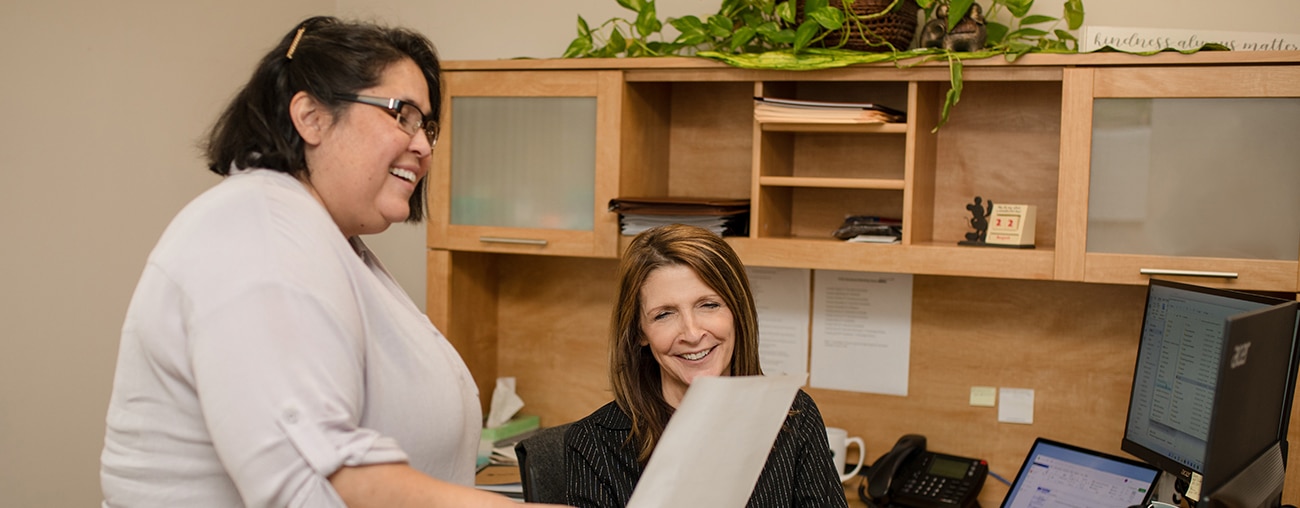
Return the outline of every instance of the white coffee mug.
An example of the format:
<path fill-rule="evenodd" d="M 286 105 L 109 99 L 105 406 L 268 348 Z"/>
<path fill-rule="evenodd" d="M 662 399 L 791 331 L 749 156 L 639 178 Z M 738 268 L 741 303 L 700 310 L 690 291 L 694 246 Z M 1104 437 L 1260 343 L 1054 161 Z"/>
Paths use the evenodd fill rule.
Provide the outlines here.
<path fill-rule="evenodd" d="M 839 474 L 842 483 L 856 476 L 863 465 L 863 459 L 865 455 L 865 448 L 864 441 L 859 437 L 849 437 L 845 429 L 833 427 L 826 427 L 828 442 L 833 458 L 837 474 Z M 857 461 L 852 471 L 845 473 L 846 461 L 846 455 L 849 443 L 856 443 L 858 450 Z"/>

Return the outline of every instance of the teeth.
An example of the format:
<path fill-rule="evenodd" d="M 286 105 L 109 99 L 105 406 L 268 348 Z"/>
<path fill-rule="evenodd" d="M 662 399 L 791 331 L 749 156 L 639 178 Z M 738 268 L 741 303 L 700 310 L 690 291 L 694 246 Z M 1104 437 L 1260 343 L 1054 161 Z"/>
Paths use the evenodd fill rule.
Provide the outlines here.
<path fill-rule="evenodd" d="M 400 168 L 393 167 L 389 169 L 389 173 L 393 175 L 413 183 L 415 182 L 416 178 L 415 174 L 411 171 Z"/>
<path fill-rule="evenodd" d="M 708 355 L 711 350 L 707 350 L 701 351 L 697 353 L 685 354 L 681 355 L 684 359 L 691 360 L 696 360 L 701 359 Z"/>

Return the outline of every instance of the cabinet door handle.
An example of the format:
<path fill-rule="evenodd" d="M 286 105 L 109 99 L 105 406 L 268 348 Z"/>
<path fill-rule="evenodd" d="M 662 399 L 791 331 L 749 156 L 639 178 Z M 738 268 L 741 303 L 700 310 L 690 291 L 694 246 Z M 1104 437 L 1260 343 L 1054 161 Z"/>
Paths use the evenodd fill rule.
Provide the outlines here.
<path fill-rule="evenodd" d="M 1204 277 L 1212 277 L 1232 279 L 1238 278 L 1238 273 L 1234 272 L 1195 271 L 1167 269 L 1159 269 L 1141 268 L 1140 273 L 1144 275 L 1158 275 L 1181 276 Z"/>
<path fill-rule="evenodd" d="M 526 245 L 545 246 L 548 244 L 547 240 L 539 239 L 514 238 L 500 237 L 493 237 L 481 236 L 479 241 L 486 243 L 500 243 Z"/>

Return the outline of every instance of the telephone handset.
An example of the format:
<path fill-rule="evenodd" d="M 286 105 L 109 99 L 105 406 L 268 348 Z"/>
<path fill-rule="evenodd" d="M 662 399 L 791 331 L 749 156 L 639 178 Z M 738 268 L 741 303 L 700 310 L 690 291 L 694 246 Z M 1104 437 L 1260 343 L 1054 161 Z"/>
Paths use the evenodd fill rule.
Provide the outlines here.
<path fill-rule="evenodd" d="M 877 508 L 899 507 L 914 508 L 969 508 L 977 506 L 976 500 L 988 472 L 988 465 L 984 460 L 966 458 L 926 451 L 926 437 L 916 434 L 908 434 L 899 439 L 892 450 L 883 455 L 863 473 L 867 478 L 867 487 L 859 487 L 859 496 L 869 506 Z"/>

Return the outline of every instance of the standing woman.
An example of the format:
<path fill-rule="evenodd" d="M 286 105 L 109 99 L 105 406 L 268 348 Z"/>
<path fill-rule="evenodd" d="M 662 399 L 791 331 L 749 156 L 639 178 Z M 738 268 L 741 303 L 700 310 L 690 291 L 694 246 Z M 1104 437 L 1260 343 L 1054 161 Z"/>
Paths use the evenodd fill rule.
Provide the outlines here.
<path fill-rule="evenodd" d="M 472 488 L 481 417 L 476 387 L 463 361 L 362 242 L 359 235 L 380 233 L 394 223 L 424 219 L 425 178 L 437 139 L 441 97 L 439 65 L 432 43 L 412 31 L 315 16 L 296 26 L 268 53 L 213 127 L 206 146 L 208 168 L 226 178 L 187 205 L 172 221 L 148 259 L 125 318 L 101 464 L 104 506 L 230 507 L 239 506 L 512 506 L 514 501 Z"/>
<path fill-rule="evenodd" d="M 570 426 L 564 438 L 568 476 L 567 503 L 579 507 L 624 507 L 670 419 L 693 380 L 700 377 L 762 375 L 759 359 L 757 314 L 744 265 L 723 238 L 707 230 L 693 226 L 669 225 L 646 230 L 633 240 L 624 255 L 619 270 L 620 287 L 613 311 L 610 342 L 610 377 L 616 399 Z M 834 466 L 823 421 L 813 398 L 799 390 L 747 504 L 749 508 L 807 507 L 847 507 L 842 484 Z"/>

